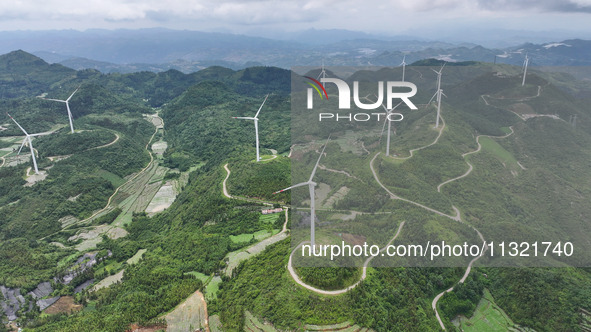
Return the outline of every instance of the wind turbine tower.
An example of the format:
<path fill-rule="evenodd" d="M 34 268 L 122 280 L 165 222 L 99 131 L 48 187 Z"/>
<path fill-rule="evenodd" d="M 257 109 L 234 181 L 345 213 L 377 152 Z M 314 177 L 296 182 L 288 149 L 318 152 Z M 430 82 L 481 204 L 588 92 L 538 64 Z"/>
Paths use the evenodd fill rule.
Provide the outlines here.
<path fill-rule="evenodd" d="M 238 119 L 253 120 L 254 122 L 255 129 L 256 143 L 256 161 L 258 162 L 261 160 L 259 150 L 259 145 L 258 124 L 258 116 L 262 108 L 268 97 L 268 93 L 258 110 L 254 117 L 233 117 L 234 119 Z"/>
<path fill-rule="evenodd" d="M 386 112 L 386 116 L 385 118 L 381 136 L 383 135 L 383 132 L 385 127 L 386 121 L 388 122 L 388 126 L 387 141 L 386 146 L 387 144 L 386 151 L 386 156 L 389 156 L 390 150 L 390 146 L 391 128 L 391 124 L 392 120 L 389 117 L 393 112 L 396 108 L 402 104 L 402 102 L 399 102 L 398 104 L 391 109 L 388 110 L 384 104 L 382 104 L 382 106 Z"/>
<path fill-rule="evenodd" d="M 326 78 L 326 73 L 324 64 L 324 60 L 322 60 L 322 64 L 321 71 L 316 79 L 320 81 L 323 86 L 324 84 L 324 82 L 322 82 L 321 77 L 322 79 Z"/>
<path fill-rule="evenodd" d="M 38 168 L 36 160 L 35 153 L 32 143 L 31 137 L 43 135 L 43 133 L 35 134 L 28 134 L 23 127 L 22 128 L 15 119 L 7 113 L 7 114 L 21 130 L 25 135 L 25 138 L 22 143 L 18 151 L 17 155 L 20 155 L 20 153 L 24 145 L 28 142 L 29 147 L 31 152 L 32 160 L 34 168 L 36 174 L 39 174 Z"/>
<path fill-rule="evenodd" d="M 330 134 L 311 173 L 309 180 L 289 187 L 276 192 L 274 194 L 280 193 L 294 188 L 303 186 L 307 185 L 309 188 L 310 198 L 311 220 L 311 235 L 310 239 L 312 250 L 314 250 L 315 242 L 315 193 L 314 193 L 317 183 L 313 182 L 313 178 L 318 167 L 320 160 L 324 153 L 326 147 L 330 138 Z"/>
<path fill-rule="evenodd" d="M 72 114 L 70 110 L 69 103 L 70 100 L 74 94 L 78 91 L 79 87 L 65 100 L 53 99 L 45 98 L 41 97 L 41 99 L 53 101 L 62 102 L 66 104 L 67 111 L 69 119 L 70 129 L 71 127 L 71 133 L 74 133 L 73 123 Z"/>
<path fill-rule="evenodd" d="M 527 54 L 526 54 L 523 66 L 523 73 L 522 86 L 524 86 L 526 77 L 527 69 L 529 61 L 529 58 Z"/>
<path fill-rule="evenodd" d="M 406 64 L 405 60 L 405 56 L 404 54 L 403 59 L 400 65 L 401 67 L 402 65 L 402 80 L 404 83 L 405 79 L 405 70 Z"/>
<path fill-rule="evenodd" d="M 441 81 L 442 71 L 445 65 L 445 62 L 440 69 L 439 71 L 432 70 L 437 74 L 437 90 L 431 99 L 428 104 L 430 104 L 433 99 L 437 96 L 437 105 L 438 103 L 437 109 L 437 113 L 435 129 L 439 127 L 439 123 L 441 106 L 441 95 L 445 96 L 442 89 L 441 88 Z"/>

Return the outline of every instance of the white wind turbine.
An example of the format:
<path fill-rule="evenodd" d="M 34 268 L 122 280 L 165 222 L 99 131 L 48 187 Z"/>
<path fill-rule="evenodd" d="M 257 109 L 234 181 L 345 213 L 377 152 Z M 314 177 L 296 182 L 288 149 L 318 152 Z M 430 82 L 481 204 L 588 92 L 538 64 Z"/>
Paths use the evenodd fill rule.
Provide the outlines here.
<path fill-rule="evenodd" d="M 32 143 L 31 137 L 45 135 L 45 133 L 29 134 L 27 133 L 23 127 L 22 128 L 15 119 L 7 113 L 7 114 L 15 123 L 21 130 L 25 135 L 25 138 L 22 143 L 18 151 L 17 156 L 21 151 L 24 145 L 28 142 L 29 147 L 31 151 L 31 154 L 35 172 L 37 174 L 39 174 L 38 168 L 36 160 L 35 153 Z"/>
<path fill-rule="evenodd" d="M 402 66 L 402 80 L 404 83 L 405 79 L 405 70 L 406 64 L 405 60 L 405 56 L 404 54 L 403 59 L 400 65 L 398 66 Z"/>
<path fill-rule="evenodd" d="M 313 178 L 318 167 L 321 158 L 330 139 L 330 134 L 313 169 L 309 179 L 307 182 L 303 182 L 289 187 L 276 192 L 274 194 L 280 193 L 294 188 L 303 186 L 308 185 L 309 189 L 310 197 L 311 221 L 311 240 L 310 240 L 312 248 L 314 251 L 315 239 L 315 193 L 314 193 L 317 183 L 313 182 Z"/>
<path fill-rule="evenodd" d="M 78 91 L 79 87 L 65 100 L 53 99 L 48 98 L 40 97 L 41 99 L 53 101 L 62 102 L 66 104 L 67 111 L 69 119 L 70 129 L 71 127 L 71 133 L 74 133 L 73 123 L 72 114 L 70 110 L 69 103 L 70 100 L 74 94 Z"/>
<path fill-rule="evenodd" d="M 524 63 L 523 66 L 523 73 L 522 86 L 524 86 L 526 77 L 527 69 L 529 61 L 529 58 L 526 52 Z"/>
<path fill-rule="evenodd" d="M 441 106 L 441 95 L 445 96 L 442 89 L 441 88 L 441 79 L 442 71 L 445 65 L 445 62 L 440 69 L 441 70 L 437 71 L 432 69 L 438 75 L 437 80 L 437 90 L 433 96 L 430 100 L 428 104 L 430 104 L 435 96 L 437 96 L 437 102 L 438 104 L 437 109 L 437 113 L 435 129 L 439 127 L 439 123 Z"/>
<path fill-rule="evenodd" d="M 317 80 L 320 80 L 320 81 L 322 85 L 324 84 L 322 80 L 321 81 L 320 79 L 322 76 L 322 79 L 326 78 L 326 73 L 324 65 L 324 60 L 322 60 L 322 64 L 321 71 L 319 74 L 317 78 Z"/>
<path fill-rule="evenodd" d="M 235 119 L 240 119 L 253 120 L 254 122 L 255 127 L 256 145 L 256 160 L 257 162 L 261 160 L 260 157 L 259 150 L 259 146 L 258 125 L 258 116 L 262 108 L 268 97 L 268 93 L 263 102 L 259 108 L 255 116 L 253 117 L 232 117 Z"/>
<path fill-rule="evenodd" d="M 383 128 L 380 136 L 380 140 L 383 134 L 384 128 L 385 130 L 386 120 L 388 123 L 387 144 L 386 151 L 386 156 L 389 156 L 390 148 L 391 123 L 392 121 L 389 117 L 396 108 L 404 102 L 401 101 L 395 106 L 391 109 L 389 111 L 383 103 L 382 102 L 382 106 L 386 112 L 386 116 L 384 122 Z"/>

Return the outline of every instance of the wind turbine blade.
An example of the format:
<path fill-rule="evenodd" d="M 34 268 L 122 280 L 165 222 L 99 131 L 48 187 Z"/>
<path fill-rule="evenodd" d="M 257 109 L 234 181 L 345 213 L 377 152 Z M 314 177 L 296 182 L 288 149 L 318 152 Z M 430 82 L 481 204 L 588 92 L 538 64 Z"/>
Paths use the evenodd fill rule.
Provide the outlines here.
<path fill-rule="evenodd" d="M 382 107 L 385 109 L 388 114 L 390 113 L 403 103 L 403 101 L 400 102 L 395 106 L 391 109 L 389 111 L 383 103 L 382 102 Z"/>
<path fill-rule="evenodd" d="M 428 106 L 430 104 L 437 95 L 438 94 L 438 90 L 429 101 L 427 104 Z"/>
<path fill-rule="evenodd" d="M 42 133 L 30 134 L 29 136 L 33 137 L 38 136 L 43 136 L 51 134 L 51 133 L 44 132 Z"/>
<path fill-rule="evenodd" d="M 79 87 L 78 87 L 66 100 L 66 102 L 70 102 L 69 101 L 76 92 L 78 91 Z"/>
<path fill-rule="evenodd" d="M 74 133 L 73 120 L 72 113 L 71 113 L 68 101 L 65 102 L 69 119 L 70 129 L 71 127 L 71 133 Z"/>
<path fill-rule="evenodd" d="M 29 143 L 29 147 L 31 151 L 31 155 L 34 167 L 35 173 L 38 174 L 39 174 L 38 168 L 35 155 L 35 150 L 33 147 L 33 145 L 30 136 L 27 136 L 28 141 Z"/>
<path fill-rule="evenodd" d="M 17 153 L 17 155 L 20 155 L 21 151 L 25 144 L 27 140 L 26 136 L 22 143 Z"/>
<path fill-rule="evenodd" d="M 269 95 L 270 94 L 267 94 L 263 102 L 259 108 L 255 116 L 253 117 L 256 118 L 257 118 L 261 110 L 267 99 Z"/>
<path fill-rule="evenodd" d="M 66 101 L 64 100 L 54 99 L 39 97 L 40 98 L 45 100 L 54 101 L 61 102 L 65 103 Z"/>
<path fill-rule="evenodd" d="M 303 186 L 308 185 L 308 182 L 304 182 L 286 188 L 273 193 L 273 194 L 277 194 L 294 188 Z"/>
<path fill-rule="evenodd" d="M 314 176 L 318 166 L 321 158 L 324 153 L 324 152 L 329 140 L 330 140 L 330 134 L 325 144 L 315 165 L 315 167 L 314 167 L 309 180 L 308 182 L 312 182 L 312 180 Z"/>
<path fill-rule="evenodd" d="M 251 120 L 255 120 L 255 118 L 251 117 L 233 117 L 231 118 L 238 119 L 244 119 Z"/>
<path fill-rule="evenodd" d="M 13 121 L 23 132 L 24 133 L 28 136 L 28 134 L 24 129 L 24 128 L 19 125 L 21 124 L 17 124 L 19 123 L 11 116 L 9 115 L 11 114 L 6 113 Z"/>
<path fill-rule="evenodd" d="M 447 98 L 448 98 L 446 94 L 445 96 L 445 92 L 444 94 L 442 89 L 441 94 Z"/>

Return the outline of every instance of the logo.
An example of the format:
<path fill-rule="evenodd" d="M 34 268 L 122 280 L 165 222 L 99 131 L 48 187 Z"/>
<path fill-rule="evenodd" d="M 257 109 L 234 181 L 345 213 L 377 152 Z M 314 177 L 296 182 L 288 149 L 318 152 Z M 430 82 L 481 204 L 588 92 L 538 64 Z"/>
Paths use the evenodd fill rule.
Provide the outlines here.
<path fill-rule="evenodd" d="M 314 88 L 318 93 L 318 94 L 322 100 L 323 96 L 318 87 L 319 86 L 322 90 L 323 91 L 326 98 L 328 101 L 328 95 L 322 83 L 315 79 L 308 76 L 303 76 L 306 78 L 312 81 L 317 84 L 317 86 L 311 83 L 312 82 L 307 82 L 307 84 L 308 84 Z M 309 110 L 311 108 L 312 96 L 312 90 L 308 89 L 308 105 Z"/>
<path fill-rule="evenodd" d="M 308 88 L 307 99 L 307 109 L 313 109 L 313 89 L 315 89 L 322 100 L 325 96 L 328 101 L 328 95 L 324 87 L 323 83 L 332 83 L 336 85 L 338 93 L 338 99 L 339 109 L 351 109 L 351 97 L 353 98 L 355 104 L 359 109 L 368 110 L 376 109 L 382 106 L 385 94 L 387 109 L 391 110 L 393 107 L 393 100 L 399 99 L 407 105 L 412 110 L 418 109 L 409 98 L 413 97 L 417 91 L 416 85 L 410 82 L 396 81 L 379 81 L 378 86 L 377 101 L 373 103 L 369 104 L 362 103 L 359 96 L 359 81 L 353 81 L 353 94 L 351 95 L 351 90 L 347 82 L 336 78 L 321 78 L 320 81 L 307 76 L 305 77 L 317 84 L 315 85 L 310 82 L 307 82 L 312 88 Z M 410 89 L 410 91 L 402 92 L 394 90 L 401 88 L 406 89 Z M 320 90 L 319 86 L 325 94 L 323 95 Z"/>

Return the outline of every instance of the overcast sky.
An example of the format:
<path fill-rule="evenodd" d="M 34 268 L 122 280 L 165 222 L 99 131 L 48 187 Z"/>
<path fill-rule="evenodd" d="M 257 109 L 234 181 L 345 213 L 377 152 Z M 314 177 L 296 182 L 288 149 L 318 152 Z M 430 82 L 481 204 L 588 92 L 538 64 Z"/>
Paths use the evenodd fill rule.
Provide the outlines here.
<path fill-rule="evenodd" d="M 244 1 L 228 0 L 209 1 L 199 0 L 88 0 L 81 1 L 62 0 L 5 0 L 0 3 L 0 30 L 26 30 L 107 28 L 105 29 L 159 27 L 194 30 L 220 31 L 271 36 L 275 33 L 313 28 L 320 29 L 336 28 L 394 35 L 430 35 L 437 40 L 437 33 L 460 31 L 471 32 L 484 29 L 498 28 L 533 31 L 562 31 L 566 37 L 580 37 L 591 36 L 591 0 L 430 0 L 365 0 L 361 1 L 343 0 L 295 0 L 291 1 L 249 0 Z"/>

